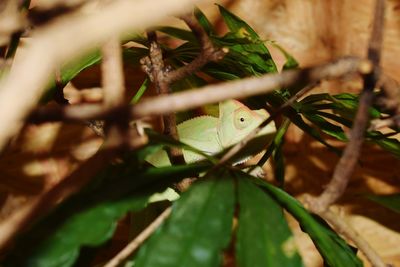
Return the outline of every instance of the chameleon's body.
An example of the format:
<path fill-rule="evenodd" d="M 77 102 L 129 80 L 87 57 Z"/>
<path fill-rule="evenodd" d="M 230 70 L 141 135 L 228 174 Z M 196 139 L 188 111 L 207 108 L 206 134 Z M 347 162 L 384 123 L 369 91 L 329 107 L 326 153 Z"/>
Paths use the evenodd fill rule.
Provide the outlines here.
<path fill-rule="evenodd" d="M 268 117 L 268 113 L 264 110 L 251 110 L 241 103 L 235 100 L 230 100 L 219 103 L 219 117 L 207 116 L 201 116 L 185 121 L 177 126 L 178 134 L 181 142 L 196 148 L 209 155 L 213 155 L 239 142 L 253 130 L 258 126 Z M 147 157 L 146 160 L 153 165 L 158 167 L 171 165 L 167 154 L 163 149 Z M 202 156 L 194 152 L 183 149 L 183 155 L 186 162 L 189 163 L 203 159 Z M 273 134 L 276 130 L 274 123 L 272 122 L 259 133 L 262 134 Z"/>

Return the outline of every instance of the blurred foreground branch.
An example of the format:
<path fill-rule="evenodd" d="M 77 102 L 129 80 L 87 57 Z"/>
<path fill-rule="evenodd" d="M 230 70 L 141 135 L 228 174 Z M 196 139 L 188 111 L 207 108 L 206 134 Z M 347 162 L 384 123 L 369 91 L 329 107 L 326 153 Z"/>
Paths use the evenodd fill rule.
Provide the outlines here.
<path fill-rule="evenodd" d="M 279 88 L 295 84 L 310 83 L 325 79 L 331 79 L 341 77 L 348 74 L 355 73 L 367 73 L 371 70 L 371 66 L 368 61 L 355 58 L 343 58 L 328 64 L 300 70 L 290 70 L 280 73 L 268 74 L 258 77 L 252 77 L 220 84 L 210 85 L 203 87 L 167 95 L 147 98 L 135 105 L 127 105 L 112 109 L 106 109 L 101 105 L 74 105 L 62 107 L 44 107 L 36 109 L 28 118 L 30 122 L 37 123 L 52 121 L 79 121 L 93 119 L 101 119 L 108 120 L 123 112 L 132 119 L 138 119 L 147 116 L 162 115 L 168 112 L 173 112 L 182 111 L 233 98 L 238 99 L 247 97 L 259 94 L 271 92 Z"/>
<path fill-rule="evenodd" d="M 8 77 L 4 79 L 0 85 L 0 150 L 4 149 L 10 138 L 17 133 L 27 115 L 36 105 L 43 94 L 51 75 L 57 67 L 64 63 L 80 56 L 97 47 L 99 43 L 103 43 L 112 36 L 118 36 L 153 25 L 167 16 L 184 11 L 192 5 L 196 0 L 172 0 L 158 2 L 156 6 L 153 2 L 144 0 L 130 1 L 119 0 L 111 3 L 105 8 L 94 14 L 86 16 L 76 16 L 74 13 L 43 27 L 38 28 L 32 35 L 32 42 L 26 49 L 23 59 L 16 60 L 10 71 Z"/>

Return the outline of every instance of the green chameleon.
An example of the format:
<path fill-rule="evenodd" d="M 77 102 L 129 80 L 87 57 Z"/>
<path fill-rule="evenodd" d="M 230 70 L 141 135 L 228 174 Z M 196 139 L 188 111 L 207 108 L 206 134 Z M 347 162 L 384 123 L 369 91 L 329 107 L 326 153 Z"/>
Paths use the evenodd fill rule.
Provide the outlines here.
<path fill-rule="evenodd" d="M 209 155 L 214 155 L 239 142 L 249 134 L 253 130 L 261 124 L 269 115 L 264 109 L 256 110 L 252 110 L 238 101 L 234 100 L 230 100 L 219 103 L 219 118 L 207 115 L 196 117 L 192 119 L 185 121 L 177 126 L 179 138 L 181 142 L 196 148 Z M 159 150 L 146 158 L 146 161 L 157 167 L 169 166 L 171 164 L 167 154 L 164 150 Z M 169 188 L 162 193 L 155 194 L 150 198 L 150 202 L 155 202 L 167 199 L 170 201 L 176 200 L 179 196 L 173 189 Z M 271 122 L 257 134 L 268 139 L 264 141 L 270 142 L 276 130 L 275 124 Z M 191 151 L 183 149 L 183 155 L 186 163 L 190 163 L 204 159 L 203 156 Z M 237 164 L 246 161 L 246 159 L 236 163 Z"/>
<path fill-rule="evenodd" d="M 227 100 L 219 104 L 219 118 L 207 115 L 194 118 L 183 122 L 177 126 L 178 133 L 180 141 L 198 149 L 208 155 L 214 155 L 241 141 L 245 137 L 253 130 L 261 124 L 269 115 L 264 109 L 256 110 L 252 110 L 238 101 L 234 100 Z M 157 167 L 167 166 L 171 165 L 169 158 L 164 150 L 160 150 L 155 153 L 147 157 L 146 161 Z M 183 149 L 183 155 L 186 163 L 190 163 L 204 159 L 203 156 L 191 151 Z M 272 136 L 276 131 L 275 124 L 271 122 L 258 134 Z"/>

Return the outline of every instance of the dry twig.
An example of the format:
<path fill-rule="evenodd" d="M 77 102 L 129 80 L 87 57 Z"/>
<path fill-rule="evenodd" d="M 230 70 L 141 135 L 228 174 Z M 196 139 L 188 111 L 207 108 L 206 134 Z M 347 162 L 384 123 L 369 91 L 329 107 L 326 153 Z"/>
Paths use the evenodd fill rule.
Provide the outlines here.
<path fill-rule="evenodd" d="M 128 257 L 132 255 L 135 250 L 158 228 L 163 222 L 167 219 L 171 212 L 171 208 L 170 207 L 165 210 L 147 227 L 133 240 L 103 267 L 116 267 L 118 266 L 125 261 Z"/>
<path fill-rule="evenodd" d="M 107 42 L 103 45 L 102 50 L 102 62 L 101 66 L 102 74 L 102 84 L 104 92 L 104 96 L 103 100 L 105 107 L 110 108 L 115 107 L 121 105 L 124 101 L 124 93 L 125 89 L 122 56 L 122 51 L 120 43 L 118 38 L 114 37 Z"/>
<path fill-rule="evenodd" d="M 221 60 L 225 56 L 228 51 L 224 48 L 220 49 L 215 47 L 211 41 L 207 34 L 203 28 L 194 17 L 193 14 L 186 14 L 180 17 L 188 26 L 192 31 L 196 37 L 199 42 L 200 46 L 200 52 L 198 56 L 191 62 L 184 66 L 176 70 L 170 71 L 166 77 L 166 81 L 170 84 L 176 81 L 180 80 L 189 75 L 194 73 L 201 68 L 206 64 L 210 62 L 215 62 Z"/>
<path fill-rule="evenodd" d="M 400 87 L 398 82 L 387 75 L 386 76 L 383 72 L 378 83 L 382 89 L 380 93 L 374 103 L 383 109 L 382 110 L 390 115 L 392 119 L 392 123 L 385 123 L 389 126 L 395 126 L 400 127 L 400 121 L 397 119 L 400 115 Z"/>
<path fill-rule="evenodd" d="M 315 213 L 326 219 L 338 232 L 342 233 L 354 242 L 358 248 L 362 251 L 374 267 L 386 267 L 386 265 L 380 257 L 358 233 L 350 226 L 345 223 L 337 216 L 330 211 L 329 207 L 341 197 L 345 191 L 349 180 L 356 166 L 364 139 L 364 135 L 368 125 L 369 119 L 369 109 L 373 100 L 373 91 L 379 79 L 379 67 L 381 56 L 381 50 L 383 35 L 384 13 L 384 0 L 376 0 L 375 13 L 373 27 L 368 52 L 368 57 L 374 65 L 373 71 L 364 75 L 364 88 L 360 96 L 359 105 L 350 134 L 349 142 L 346 147 L 338 163 L 335 168 L 331 181 L 321 195 L 314 199 L 310 198 L 306 201 L 310 210 Z"/>
<path fill-rule="evenodd" d="M 103 45 L 102 50 L 102 62 L 101 66 L 102 74 L 102 85 L 104 93 L 103 104 L 105 108 L 113 108 L 122 105 L 124 101 L 124 93 L 125 88 L 124 83 L 124 77 L 121 45 L 118 38 L 114 37 Z M 129 121 L 127 116 L 119 116 L 112 120 L 105 121 L 105 130 L 108 144 L 116 148 L 121 147 L 129 141 L 128 135 Z"/>
<path fill-rule="evenodd" d="M 125 112 L 132 119 L 138 119 L 147 116 L 163 115 L 168 112 L 173 112 L 182 111 L 233 98 L 238 99 L 270 92 L 279 88 L 286 87 L 298 83 L 312 83 L 324 79 L 331 79 L 336 78 L 353 73 L 367 73 L 372 70 L 369 62 L 355 58 L 342 58 L 335 62 L 310 68 L 299 70 L 291 70 L 280 73 L 268 74 L 258 77 L 252 77 L 220 84 L 216 84 L 163 96 L 151 97 L 143 100 L 134 106 L 122 106 L 116 109 L 106 110 L 100 105 L 91 104 L 60 107 L 44 107 L 36 109 L 29 118 L 30 123 L 38 123 L 52 121 L 80 121 L 92 119 L 111 119 L 118 114 Z"/>
<path fill-rule="evenodd" d="M 379 78 L 379 72 L 378 68 L 380 61 L 381 47 L 382 41 L 384 6 L 384 0 L 377 0 L 375 10 L 375 15 L 373 29 L 368 53 L 368 57 L 374 64 L 374 68 L 372 72 L 364 75 L 364 89 L 360 96 L 358 109 L 355 117 L 353 126 L 350 132 L 349 141 L 338 163 L 335 168 L 332 178 L 330 182 L 322 194 L 316 199 L 310 203 L 310 208 L 314 211 L 324 211 L 332 204 L 336 202 L 343 194 L 346 188 L 348 182 L 356 166 L 364 138 L 365 131 L 369 121 L 369 115 L 368 110 L 372 103 L 373 95 L 373 91 Z"/>
<path fill-rule="evenodd" d="M 147 73 L 151 81 L 155 84 L 157 91 L 159 95 L 168 95 L 172 92 L 169 84 L 166 78 L 168 74 L 166 70 L 164 62 L 161 48 L 157 42 L 155 31 L 148 34 L 151 41 L 149 56 L 142 59 L 141 61 L 143 70 Z M 180 140 L 179 139 L 176 122 L 176 118 L 174 112 L 167 112 L 161 117 L 163 118 L 164 134 L 171 137 L 176 140 Z M 179 148 L 174 147 L 168 149 L 168 153 L 172 162 L 178 164 L 184 163 L 183 154 Z"/>
<path fill-rule="evenodd" d="M 371 121 L 371 124 L 368 130 L 372 131 L 376 131 L 381 129 L 384 128 L 391 127 L 395 127 L 399 128 L 400 126 L 400 114 L 396 115 L 383 119 L 376 119 Z"/>

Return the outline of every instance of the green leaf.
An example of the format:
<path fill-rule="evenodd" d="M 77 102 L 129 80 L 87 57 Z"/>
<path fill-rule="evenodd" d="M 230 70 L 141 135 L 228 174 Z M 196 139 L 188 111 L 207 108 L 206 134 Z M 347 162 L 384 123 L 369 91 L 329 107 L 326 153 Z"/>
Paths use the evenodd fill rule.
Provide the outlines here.
<path fill-rule="evenodd" d="M 325 93 L 321 93 L 319 94 L 312 94 L 306 97 L 299 102 L 300 103 L 304 105 L 325 100 L 327 100 L 331 99 L 329 94 Z"/>
<path fill-rule="evenodd" d="M 214 38 L 213 41 L 219 46 L 228 48 L 229 52 L 219 64 L 223 65 L 227 64 L 230 67 L 236 68 L 235 67 L 238 63 L 237 69 L 234 74 L 238 75 L 240 71 L 241 73 L 246 72 L 245 76 L 257 75 L 272 72 L 276 72 L 277 70 L 276 66 L 270 54 L 268 49 L 257 34 L 248 24 L 238 17 L 221 6 L 218 6 L 222 17 L 230 30 L 228 34 L 221 38 Z M 243 74 L 238 76 L 243 77 Z"/>
<path fill-rule="evenodd" d="M 236 72 L 240 71 L 241 72 L 245 71 L 246 76 L 259 75 L 266 73 L 274 72 L 278 71 L 277 70 L 276 66 L 271 57 L 267 49 L 263 43 L 249 44 L 240 44 L 237 43 L 227 46 L 226 46 L 229 50 L 228 54 L 224 58 L 219 64 L 227 64 L 230 62 L 237 65 L 230 66 L 238 69 Z"/>
<path fill-rule="evenodd" d="M 130 104 L 136 104 L 140 99 L 144 93 L 148 88 L 150 84 L 150 81 L 147 77 L 142 84 L 133 98 L 131 99 Z"/>
<path fill-rule="evenodd" d="M 310 121 L 314 124 L 322 131 L 325 133 L 342 141 L 346 141 L 348 140 L 342 128 L 331 123 L 324 119 L 323 117 L 316 114 L 308 113 L 303 113 L 304 116 Z"/>
<path fill-rule="evenodd" d="M 311 95 L 303 99 L 300 103 L 301 107 L 301 111 L 313 111 L 317 110 L 330 109 L 334 112 L 340 114 L 344 118 L 352 120 L 357 110 L 358 106 L 358 95 L 348 93 L 344 93 L 336 95 L 325 94 L 319 94 Z M 373 118 L 380 118 L 381 112 L 374 107 L 370 107 L 369 110 L 370 116 Z"/>
<path fill-rule="evenodd" d="M 194 14 L 196 18 L 200 24 L 206 32 L 208 35 L 212 35 L 214 32 L 214 31 L 213 27 L 211 23 L 200 9 L 196 7 L 194 10 Z"/>
<path fill-rule="evenodd" d="M 189 190 L 181 195 L 180 199 L 174 203 L 172 213 L 170 217 L 165 223 L 144 245 L 140 250 L 135 261 L 134 267 L 158 266 L 156 267 L 205 266 L 209 267 L 216 266 L 220 266 L 222 258 L 222 250 L 227 247 L 230 239 L 234 207 L 234 192 L 233 181 L 224 174 L 214 175 L 208 179 L 198 182 L 191 186 Z"/>
<path fill-rule="evenodd" d="M 98 64 L 101 60 L 101 55 L 99 51 L 94 51 L 74 61 L 69 63 L 61 69 L 60 80 L 58 85 L 54 80 L 50 82 L 49 86 L 45 93 L 39 103 L 46 103 L 51 100 L 55 92 L 61 88 L 62 88 L 71 80 L 83 70 L 93 65 Z"/>
<path fill-rule="evenodd" d="M 317 220 L 310 214 L 305 209 L 298 201 L 282 190 L 262 180 L 253 178 L 254 183 L 265 189 L 267 193 L 277 200 L 280 204 L 283 207 L 298 221 L 302 228 L 311 238 L 324 259 L 327 265 L 331 267 L 358 267 L 363 265 L 360 259 L 356 257 L 356 255 L 344 240 L 328 227 Z M 241 172 L 243 179 L 249 176 Z"/>
<path fill-rule="evenodd" d="M 285 57 L 286 61 L 284 65 L 283 66 L 283 70 L 295 69 L 296 68 L 300 65 L 299 64 L 295 58 L 290 54 L 281 46 L 279 45 L 275 42 L 270 42 L 270 44 L 277 48 Z"/>
<path fill-rule="evenodd" d="M 386 138 L 383 138 L 373 139 L 373 143 L 374 142 L 384 149 L 390 152 L 397 157 L 400 158 L 400 143 L 397 139 L 384 137 Z"/>
<path fill-rule="evenodd" d="M 168 50 L 168 52 L 166 52 L 166 57 L 165 57 L 167 64 L 169 64 L 174 68 L 176 69 L 187 64 L 191 62 L 196 58 L 200 51 L 200 46 L 196 43 L 186 42 L 174 49 Z"/>
<path fill-rule="evenodd" d="M 368 131 L 366 134 L 367 140 L 374 143 L 378 145 L 382 148 L 393 154 L 394 156 L 399 157 L 400 157 L 400 143 L 397 139 L 393 138 L 390 138 L 386 136 L 380 132 L 376 131 Z M 352 121 L 334 114 L 318 111 L 315 114 L 335 121 L 342 124 L 347 127 L 350 128 L 352 125 Z M 337 138 L 334 134 L 329 134 L 331 135 Z M 346 141 L 345 139 L 342 141 Z M 343 137 L 338 136 L 341 138 Z"/>
<path fill-rule="evenodd" d="M 264 154 L 261 159 L 257 162 L 257 166 L 263 166 L 272 155 L 275 163 L 273 167 L 274 169 L 274 174 L 275 178 L 283 188 L 284 182 L 285 172 L 284 157 L 283 152 L 284 136 L 290 124 L 291 123 L 289 119 L 285 119 L 281 126 L 278 129 L 273 141 Z"/>
<path fill-rule="evenodd" d="M 63 68 L 61 72 L 61 82 L 63 85 L 67 83 L 80 72 L 85 69 L 100 62 L 101 60 L 101 55 L 99 51 L 95 51 L 75 61 L 68 64 L 64 67 Z"/>
<path fill-rule="evenodd" d="M 396 193 L 398 194 L 384 195 L 380 195 L 366 194 L 365 197 L 395 212 L 400 213 L 400 193 Z"/>
<path fill-rule="evenodd" d="M 135 166 L 127 163 L 111 166 L 97 176 L 94 181 L 81 193 L 64 202 L 61 206 L 38 223 L 26 234 L 21 237 L 13 252 L 7 259 L 4 266 L 57 267 L 63 267 L 72 266 L 79 254 L 80 248 L 84 246 L 99 246 L 113 235 L 117 220 L 127 212 L 142 209 L 145 205 L 149 196 L 156 192 L 163 192 L 167 186 L 186 177 L 191 177 L 206 170 L 210 165 L 198 164 L 160 168 L 152 168 L 140 170 Z"/>
<path fill-rule="evenodd" d="M 354 94 L 346 93 L 342 93 L 344 94 L 334 95 L 333 97 L 335 105 L 336 104 L 346 108 L 353 111 L 355 115 L 358 108 L 359 96 Z M 381 112 L 374 107 L 370 107 L 369 110 L 369 116 L 372 118 L 378 118 L 381 116 Z"/>
<path fill-rule="evenodd" d="M 54 81 L 50 81 L 48 88 L 40 101 L 42 103 L 46 103 L 52 98 L 55 91 L 60 89 L 59 87 L 63 88 L 66 84 L 79 74 L 82 71 L 92 66 L 100 63 L 101 59 L 101 55 L 99 51 L 94 51 L 80 58 L 69 63 L 62 67 L 61 72 L 59 84 Z M 123 57 L 124 61 L 135 65 L 139 64 L 139 60 L 148 53 L 148 49 L 138 48 L 132 49 L 123 49 Z"/>
<path fill-rule="evenodd" d="M 345 126 L 346 127 L 351 128 L 352 124 L 352 121 L 346 118 L 344 118 L 335 114 L 325 112 L 321 111 L 315 111 L 315 115 L 316 114 L 322 117 L 332 120 Z"/>
<path fill-rule="evenodd" d="M 367 136 L 368 140 L 373 142 L 377 144 L 397 157 L 400 157 L 400 141 L 394 138 L 390 138 L 386 136 L 380 132 L 376 131 L 369 131 L 371 132 L 367 132 Z"/>
<path fill-rule="evenodd" d="M 318 131 L 318 130 L 312 127 L 305 122 L 299 114 L 296 114 L 293 110 L 289 113 L 285 112 L 285 115 L 288 116 L 291 121 L 302 130 L 321 143 L 337 154 L 340 154 L 341 152 L 340 150 L 332 146 L 328 143 L 326 141 L 321 135 Z"/>
<path fill-rule="evenodd" d="M 276 148 L 273 152 L 273 160 L 274 162 L 273 166 L 274 172 L 274 178 L 278 181 L 280 186 L 282 187 L 284 186 L 285 178 L 285 159 L 283 151 L 284 139 L 283 137 L 287 130 L 290 124 L 290 120 L 286 119 L 281 126 L 277 133 L 278 137 L 274 139 L 274 143 L 276 147 Z"/>
<path fill-rule="evenodd" d="M 300 106 L 300 112 L 308 119 L 320 128 L 324 132 L 342 141 L 347 141 L 347 138 L 341 128 L 328 122 L 324 118 L 332 120 L 350 128 L 352 127 L 354 116 L 358 107 L 358 96 L 353 94 L 345 93 L 333 96 L 327 94 L 318 94 L 309 96 L 299 102 Z M 377 131 L 367 131 L 366 136 L 368 141 L 373 142 L 397 157 L 400 157 L 400 142 L 396 139 L 388 137 Z M 369 110 L 372 118 L 380 117 L 381 115 L 380 111 L 372 107 Z M 324 109 L 330 109 L 337 114 L 320 111 Z"/>
<path fill-rule="evenodd" d="M 303 266 L 302 262 L 295 245 L 294 240 L 280 206 L 268 195 L 246 178 L 240 177 L 238 180 L 238 194 L 239 214 L 236 247 L 236 257 L 238 266 L 243 267 L 255 267 L 259 266 L 280 267 Z"/>
<path fill-rule="evenodd" d="M 235 32 L 235 27 L 231 28 L 233 30 L 221 38 L 212 34 L 212 29 L 208 20 L 198 9 L 195 14 L 202 25 L 209 34 L 212 41 L 217 47 L 223 47 L 228 48 L 229 52 L 222 60 L 216 63 L 212 61 L 202 68 L 203 72 L 219 80 L 229 80 L 271 72 L 277 72 L 275 64 L 267 48 L 264 43 L 246 23 L 222 7 L 219 9 L 229 21 L 235 21 L 246 29 L 252 32 L 254 38 L 248 38 L 248 36 L 242 35 Z M 162 31 L 167 31 L 172 35 L 188 41 L 170 52 L 167 58 L 179 60 L 184 64 L 192 61 L 196 57 L 199 52 L 199 45 L 189 34 L 189 32 L 168 28 L 162 28 Z M 264 104 L 266 101 L 260 101 Z"/>
<path fill-rule="evenodd" d="M 237 37 L 243 38 L 247 38 L 258 41 L 260 39 L 258 35 L 247 23 L 237 16 L 230 12 L 222 6 L 218 4 L 219 11 L 230 31 L 236 34 Z"/>
<path fill-rule="evenodd" d="M 225 71 L 222 69 L 208 67 L 208 68 L 204 70 L 205 72 L 206 73 L 211 76 L 218 80 L 226 81 L 240 79 L 240 76 L 238 76 L 229 72 Z"/>
<path fill-rule="evenodd" d="M 124 63 L 133 66 L 137 67 L 140 66 L 140 61 L 143 57 L 148 55 L 149 51 L 147 48 L 134 47 L 132 48 L 127 48 L 123 49 L 123 55 L 122 53 Z"/>
<path fill-rule="evenodd" d="M 197 42 L 197 40 L 192 32 L 190 31 L 174 27 L 166 26 L 162 27 L 159 27 L 154 30 L 156 30 L 162 32 L 178 39 L 179 39 L 195 43 Z"/>

